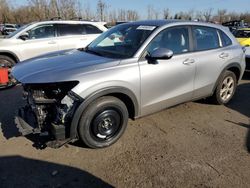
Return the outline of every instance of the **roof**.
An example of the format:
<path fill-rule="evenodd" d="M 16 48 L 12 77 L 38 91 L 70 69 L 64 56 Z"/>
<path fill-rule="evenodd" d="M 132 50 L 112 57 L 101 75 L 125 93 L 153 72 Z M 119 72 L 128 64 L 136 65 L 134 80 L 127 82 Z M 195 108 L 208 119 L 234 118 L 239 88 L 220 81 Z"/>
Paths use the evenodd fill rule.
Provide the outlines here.
<path fill-rule="evenodd" d="M 200 25 L 213 26 L 217 26 L 217 27 L 221 26 L 216 24 L 205 22 L 190 21 L 178 20 L 170 19 L 172 20 L 150 20 L 138 21 L 126 23 L 125 24 L 143 25 L 154 26 L 160 27 L 165 25 L 177 23 L 181 24 L 196 25 Z"/>
<path fill-rule="evenodd" d="M 78 24 L 80 23 L 85 24 L 101 25 L 105 25 L 107 23 L 105 22 L 98 22 L 90 21 L 74 20 L 49 20 L 47 21 L 34 22 L 31 24 L 50 24 L 63 23 Z"/>
<path fill-rule="evenodd" d="M 159 27 L 165 25 L 176 22 L 181 22 L 178 20 L 141 20 L 143 21 L 128 22 L 128 24 L 142 25 L 157 26 Z"/>

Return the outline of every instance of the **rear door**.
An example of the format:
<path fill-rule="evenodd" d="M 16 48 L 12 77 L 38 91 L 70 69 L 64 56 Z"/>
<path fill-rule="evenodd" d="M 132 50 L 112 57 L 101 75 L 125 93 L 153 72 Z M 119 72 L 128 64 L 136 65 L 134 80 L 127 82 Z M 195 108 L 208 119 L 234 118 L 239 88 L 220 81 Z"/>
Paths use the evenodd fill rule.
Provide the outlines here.
<path fill-rule="evenodd" d="M 72 49 L 79 48 L 83 48 L 85 47 L 95 39 L 102 31 L 95 27 L 91 25 L 85 24 L 59 24 L 58 23 L 57 28 L 59 47 L 60 50 Z"/>
<path fill-rule="evenodd" d="M 215 84 L 224 66 L 228 61 L 231 57 L 231 55 L 228 50 L 228 49 L 223 47 L 220 39 L 220 35 L 219 31 L 215 28 L 202 26 L 193 26 L 192 29 L 194 41 L 194 51 L 193 56 L 196 61 L 196 74 L 194 88 L 194 99 L 207 96 L 212 94 Z"/>
<path fill-rule="evenodd" d="M 27 40 L 22 40 L 19 44 L 19 50 L 23 60 L 27 59 L 40 55 L 51 52 L 58 51 L 58 45 L 56 39 L 55 26 L 52 24 L 43 24 L 45 25 L 40 25 L 33 28 L 28 31 L 27 30 L 28 36 Z"/>

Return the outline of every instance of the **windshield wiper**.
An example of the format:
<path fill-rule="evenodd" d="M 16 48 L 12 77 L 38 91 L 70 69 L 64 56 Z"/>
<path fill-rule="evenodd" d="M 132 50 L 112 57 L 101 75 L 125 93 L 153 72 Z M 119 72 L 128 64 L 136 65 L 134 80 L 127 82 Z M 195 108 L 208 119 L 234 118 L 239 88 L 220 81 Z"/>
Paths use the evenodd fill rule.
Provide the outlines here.
<path fill-rule="evenodd" d="M 87 46 L 84 50 L 85 52 L 93 54 L 100 56 L 103 56 L 101 53 L 91 49 L 90 50 Z"/>

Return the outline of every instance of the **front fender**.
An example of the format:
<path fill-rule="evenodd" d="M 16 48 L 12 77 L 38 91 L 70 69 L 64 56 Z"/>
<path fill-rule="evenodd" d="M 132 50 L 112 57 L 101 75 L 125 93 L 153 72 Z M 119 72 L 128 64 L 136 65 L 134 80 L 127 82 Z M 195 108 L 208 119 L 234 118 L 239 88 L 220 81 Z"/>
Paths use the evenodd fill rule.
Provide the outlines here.
<path fill-rule="evenodd" d="M 75 139 L 77 139 L 77 132 L 78 126 L 81 116 L 84 111 L 88 106 L 88 105 L 96 99 L 103 96 L 116 93 L 124 94 L 128 96 L 132 101 L 134 105 L 135 115 L 135 117 L 139 116 L 139 103 L 137 98 L 134 93 L 130 90 L 126 88 L 122 87 L 107 87 L 109 88 L 104 88 L 93 93 L 88 96 L 89 97 L 84 98 L 84 100 L 77 109 L 74 115 L 71 123 L 70 132 L 70 138 L 74 140 Z"/>

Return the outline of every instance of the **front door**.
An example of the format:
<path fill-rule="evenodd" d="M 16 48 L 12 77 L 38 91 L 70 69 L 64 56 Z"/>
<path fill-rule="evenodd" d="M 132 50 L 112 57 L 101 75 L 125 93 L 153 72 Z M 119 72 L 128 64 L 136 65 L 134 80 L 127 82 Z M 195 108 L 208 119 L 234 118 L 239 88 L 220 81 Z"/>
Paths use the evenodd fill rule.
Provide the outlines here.
<path fill-rule="evenodd" d="M 169 28 L 159 33 L 151 42 L 148 46 L 146 50 L 145 54 L 151 53 L 158 48 L 164 48 L 172 50 L 174 54 L 172 58 L 167 60 L 158 60 L 153 65 L 144 57 L 139 63 L 141 75 L 141 101 L 142 107 L 141 111 L 143 115 L 149 114 L 160 110 L 192 99 L 193 91 L 194 87 L 195 69 L 195 61 L 192 56 L 192 53 L 190 53 L 190 45 L 189 32 L 190 32 L 188 27 L 172 27 L 174 28 Z"/>
<path fill-rule="evenodd" d="M 55 37 L 55 28 L 53 24 L 48 24 L 44 25 L 41 25 L 36 27 L 32 29 L 27 32 L 28 36 L 27 40 L 19 42 L 19 50 L 22 57 L 22 60 L 28 59 L 37 56 L 51 52 L 57 51 L 59 50 L 56 38 Z"/>

